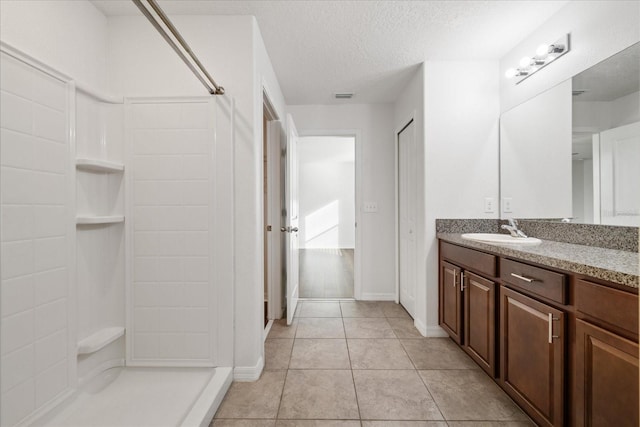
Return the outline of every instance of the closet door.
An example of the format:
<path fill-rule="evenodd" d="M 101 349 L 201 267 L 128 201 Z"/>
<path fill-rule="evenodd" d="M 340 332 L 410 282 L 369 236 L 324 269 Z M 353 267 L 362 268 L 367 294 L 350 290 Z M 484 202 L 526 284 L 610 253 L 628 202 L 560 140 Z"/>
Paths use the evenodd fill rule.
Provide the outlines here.
<path fill-rule="evenodd" d="M 414 123 L 412 119 L 397 135 L 398 151 L 398 208 L 399 230 L 398 244 L 399 280 L 399 301 L 411 316 L 415 317 L 415 304 L 417 261 L 416 216 L 417 208 L 416 204 L 417 196 L 416 190 L 417 176 L 417 150 Z"/>

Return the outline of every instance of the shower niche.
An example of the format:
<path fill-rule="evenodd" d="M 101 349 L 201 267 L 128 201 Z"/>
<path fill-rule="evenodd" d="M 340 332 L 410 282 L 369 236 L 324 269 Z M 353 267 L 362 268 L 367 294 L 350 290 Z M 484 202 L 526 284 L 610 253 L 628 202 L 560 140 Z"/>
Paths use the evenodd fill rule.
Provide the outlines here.
<path fill-rule="evenodd" d="M 123 100 L 94 92 L 79 86 L 76 88 L 75 109 L 75 133 L 76 248 L 77 324 L 77 375 L 80 382 L 106 368 L 124 365 L 125 346 L 123 337 L 125 333 L 125 281 L 124 152 Z"/>

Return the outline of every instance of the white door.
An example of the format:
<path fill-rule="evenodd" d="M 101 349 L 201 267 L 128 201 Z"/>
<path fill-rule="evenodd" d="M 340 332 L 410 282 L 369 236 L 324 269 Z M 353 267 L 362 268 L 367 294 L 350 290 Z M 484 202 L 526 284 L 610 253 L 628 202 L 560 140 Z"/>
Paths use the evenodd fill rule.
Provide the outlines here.
<path fill-rule="evenodd" d="M 291 115 L 287 115 L 287 142 L 285 166 L 285 204 L 287 213 L 286 218 L 286 222 L 284 230 L 286 234 L 286 253 L 287 295 L 287 324 L 291 325 L 296 308 L 299 296 L 299 270 L 298 231 L 299 218 L 298 177 L 297 145 L 298 139 L 298 134 Z"/>
<path fill-rule="evenodd" d="M 398 133 L 398 186 L 399 252 L 398 256 L 399 266 L 399 301 L 411 316 L 414 317 L 416 284 L 417 251 L 415 225 L 416 221 L 416 194 L 417 166 L 416 159 L 417 151 L 415 133 L 415 125 L 413 120 Z"/>
<path fill-rule="evenodd" d="M 608 130 L 600 133 L 600 216 L 602 224 L 629 226 L 640 226 L 640 166 L 640 122 L 631 124 Z"/>

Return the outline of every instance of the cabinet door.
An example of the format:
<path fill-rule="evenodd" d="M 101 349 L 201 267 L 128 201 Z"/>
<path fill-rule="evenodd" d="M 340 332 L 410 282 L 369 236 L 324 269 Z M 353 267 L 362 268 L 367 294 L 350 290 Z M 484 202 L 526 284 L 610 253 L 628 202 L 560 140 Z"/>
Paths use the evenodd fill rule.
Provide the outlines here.
<path fill-rule="evenodd" d="M 465 328 L 464 332 L 465 350 L 490 376 L 495 377 L 495 283 L 469 272 L 464 271 L 464 316 Z"/>
<path fill-rule="evenodd" d="M 638 376 L 639 372 L 638 359 L 639 353 L 638 344 L 578 319 L 576 323 L 576 361 L 575 414 L 576 426 L 621 426 L 637 427 L 639 423 L 638 407 L 639 397 Z"/>
<path fill-rule="evenodd" d="M 462 326 L 462 298 L 460 286 L 459 287 L 461 270 L 460 268 L 446 262 L 441 262 L 440 269 L 440 293 L 439 322 L 441 327 L 446 330 L 453 340 L 459 344 L 463 343 Z"/>
<path fill-rule="evenodd" d="M 563 426 L 563 420 L 565 322 L 565 315 L 560 311 L 502 286 L 500 290 L 501 328 L 501 381 L 506 391 L 540 426 Z"/>

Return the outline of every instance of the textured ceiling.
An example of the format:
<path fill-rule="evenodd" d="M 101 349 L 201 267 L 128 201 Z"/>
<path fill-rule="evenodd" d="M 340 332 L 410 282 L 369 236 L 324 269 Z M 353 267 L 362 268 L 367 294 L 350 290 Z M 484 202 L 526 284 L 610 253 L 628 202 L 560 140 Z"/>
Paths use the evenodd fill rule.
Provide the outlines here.
<path fill-rule="evenodd" d="M 228 15 L 255 15 L 268 52 L 288 104 L 366 103 L 394 102 L 420 63 L 426 60 L 470 60 L 499 59 L 564 5 L 567 1 L 363 1 L 304 1 L 300 0 L 262 1 L 220 1 L 158 0 L 168 15 L 200 15 L 205 14 Z M 132 15 L 140 13 L 130 1 L 108 0 L 92 0 L 105 15 Z M 334 100 L 333 92 L 353 91 L 357 94 L 352 100 Z"/>
<path fill-rule="evenodd" d="M 640 91 L 640 43 L 637 43 L 632 46 L 573 77 L 573 90 L 583 90 L 586 92 L 573 99 L 577 101 L 612 101 L 623 96 Z"/>

